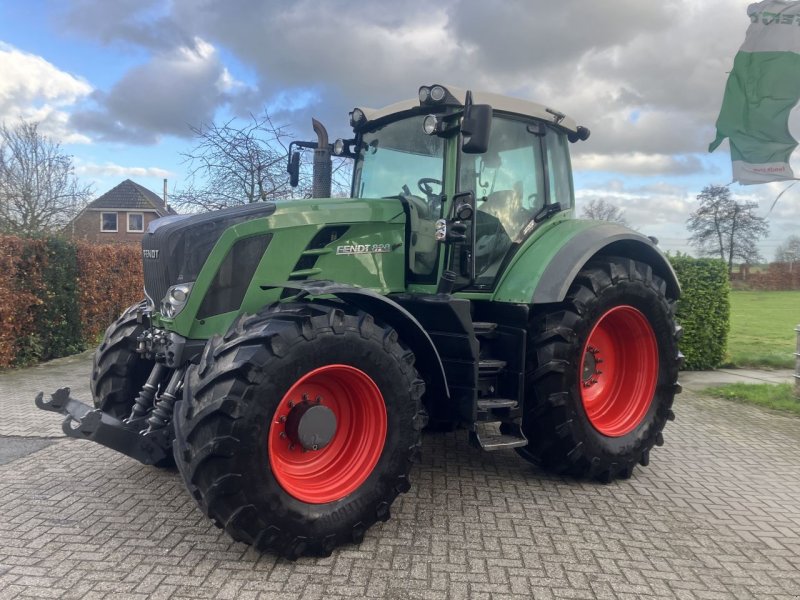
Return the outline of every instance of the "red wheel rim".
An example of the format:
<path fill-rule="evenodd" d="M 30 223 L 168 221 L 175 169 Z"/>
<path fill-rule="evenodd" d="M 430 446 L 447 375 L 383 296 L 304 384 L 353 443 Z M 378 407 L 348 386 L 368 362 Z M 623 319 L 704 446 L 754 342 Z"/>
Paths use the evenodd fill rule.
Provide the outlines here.
<path fill-rule="evenodd" d="M 583 407 L 590 422 L 599 433 L 610 437 L 620 437 L 632 431 L 641 423 L 648 411 L 652 402 L 658 378 L 658 350 L 655 335 L 646 317 L 638 309 L 624 305 L 611 309 L 602 315 L 591 331 L 583 350 L 580 368 L 581 377 L 580 388 Z"/>
<path fill-rule="evenodd" d="M 271 469 L 278 482 L 288 494 L 304 502 L 318 504 L 339 500 L 357 489 L 371 474 L 383 450 L 387 431 L 387 420 L 384 399 L 375 382 L 364 372 L 351 366 L 335 364 L 318 368 L 301 377 L 282 398 L 272 418 L 268 436 L 268 448 Z M 316 450 L 305 448 L 287 428 L 287 421 L 292 411 L 305 404 L 325 406 L 335 418 L 335 431 L 326 446 Z"/>

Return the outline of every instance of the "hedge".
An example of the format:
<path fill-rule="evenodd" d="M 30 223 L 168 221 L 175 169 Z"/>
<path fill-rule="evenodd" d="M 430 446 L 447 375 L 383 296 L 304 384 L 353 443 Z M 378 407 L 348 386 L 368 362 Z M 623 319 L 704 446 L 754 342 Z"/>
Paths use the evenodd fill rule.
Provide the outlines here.
<path fill-rule="evenodd" d="M 143 279 L 140 253 L 138 245 L 100 245 L 56 239 L 22 239 L 10 236 L 0 236 L 0 327 L 0 367 L 17 366 L 67 355 L 94 345 L 104 330 L 124 309 L 142 298 Z M 695 370 L 712 369 L 722 363 L 725 353 L 729 321 L 729 285 L 725 263 L 714 259 L 696 259 L 682 255 L 669 257 L 683 290 L 677 316 L 685 332 L 679 346 L 686 357 L 684 368 Z"/>
<path fill-rule="evenodd" d="M 730 315 L 730 287 L 726 264 L 718 259 L 697 259 L 683 255 L 669 257 L 682 287 L 682 294 L 678 306 L 677 317 L 684 331 L 679 347 L 685 356 L 684 370 L 707 370 L 715 368 L 723 362 L 725 355 Z"/>
<path fill-rule="evenodd" d="M 137 245 L 95 245 L 56 238 L 38 239 L 23 239 L 11 236 L 0 236 L 0 312 L 0 367 L 18 366 L 68 355 L 94 345 L 107 325 L 128 306 L 141 299 L 143 283 L 140 253 Z"/>

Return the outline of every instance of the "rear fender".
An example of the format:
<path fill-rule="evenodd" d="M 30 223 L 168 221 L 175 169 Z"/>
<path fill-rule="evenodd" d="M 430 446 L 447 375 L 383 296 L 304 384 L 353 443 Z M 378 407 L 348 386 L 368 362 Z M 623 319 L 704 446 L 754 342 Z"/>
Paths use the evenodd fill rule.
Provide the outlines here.
<path fill-rule="evenodd" d="M 520 252 L 520 256 L 510 264 L 495 294 L 496 301 L 539 304 L 561 302 L 565 298 L 572 283 L 580 270 L 593 258 L 600 255 L 627 257 L 650 265 L 654 272 L 666 282 L 668 297 L 677 299 L 680 295 L 680 287 L 677 277 L 668 260 L 652 239 L 618 224 L 606 222 L 570 220 L 553 229 Z"/>

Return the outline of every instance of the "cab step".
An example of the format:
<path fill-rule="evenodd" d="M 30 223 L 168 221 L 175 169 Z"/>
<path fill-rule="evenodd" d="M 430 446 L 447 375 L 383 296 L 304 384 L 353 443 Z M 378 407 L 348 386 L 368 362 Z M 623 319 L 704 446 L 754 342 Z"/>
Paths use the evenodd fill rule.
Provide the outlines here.
<path fill-rule="evenodd" d="M 477 400 L 477 406 L 479 411 L 490 411 L 500 409 L 512 409 L 518 407 L 518 402 L 512 399 L 490 398 L 486 398 Z"/>
<path fill-rule="evenodd" d="M 481 322 L 477 321 L 473 323 L 473 328 L 475 333 L 477 337 L 492 338 L 496 336 L 496 332 L 498 325 L 497 323 L 489 322 Z"/>
<path fill-rule="evenodd" d="M 489 376 L 497 374 L 503 370 L 507 364 L 506 361 L 495 359 L 481 359 L 479 362 L 479 376 Z"/>
<path fill-rule="evenodd" d="M 492 451 L 524 447 L 528 445 L 528 441 L 516 423 L 503 423 L 503 429 L 505 433 L 501 433 L 499 428 L 500 422 L 492 423 L 475 423 L 470 431 L 470 444 L 486 451 Z"/>

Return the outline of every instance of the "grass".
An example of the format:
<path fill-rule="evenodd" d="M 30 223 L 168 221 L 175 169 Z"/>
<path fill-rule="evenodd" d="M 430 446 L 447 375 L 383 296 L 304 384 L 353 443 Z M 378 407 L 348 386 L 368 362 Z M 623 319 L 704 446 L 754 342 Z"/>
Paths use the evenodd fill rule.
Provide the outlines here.
<path fill-rule="evenodd" d="M 720 398 L 747 403 L 794 414 L 800 416 L 800 400 L 794 398 L 791 384 L 754 384 L 735 383 L 704 389 L 703 393 Z"/>
<path fill-rule="evenodd" d="M 731 291 L 731 319 L 726 362 L 724 366 L 745 367 L 794 368 L 795 362 L 793 354 L 796 350 L 797 333 L 793 330 L 800 324 L 800 291 L 771 292 L 757 291 Z"/>

